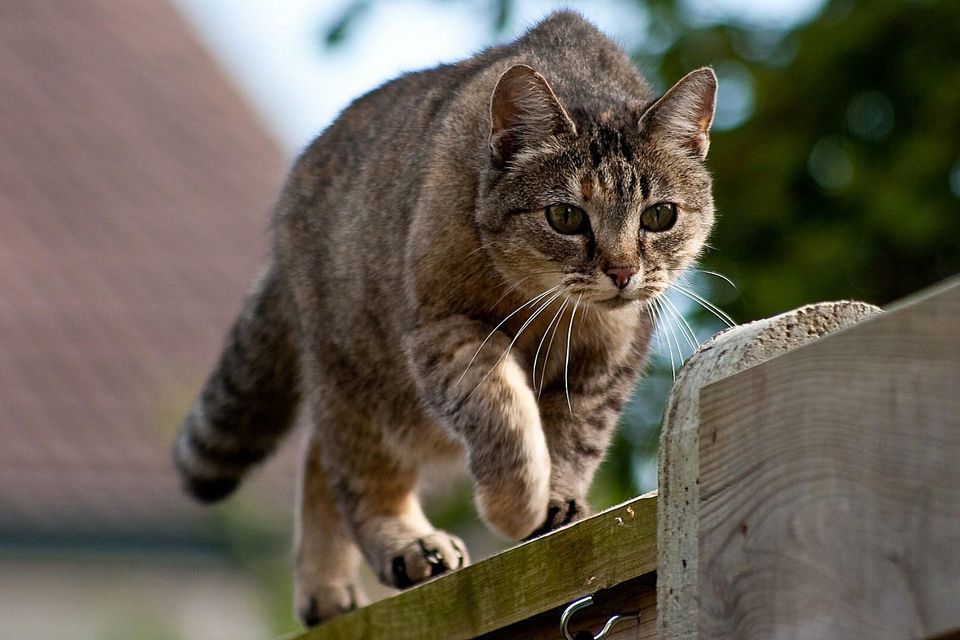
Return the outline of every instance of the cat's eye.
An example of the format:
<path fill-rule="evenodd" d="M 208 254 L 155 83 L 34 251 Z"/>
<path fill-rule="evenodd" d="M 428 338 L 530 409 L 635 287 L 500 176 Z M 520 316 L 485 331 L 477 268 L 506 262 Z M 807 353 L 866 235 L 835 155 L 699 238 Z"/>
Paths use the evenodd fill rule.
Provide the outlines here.
<path fill-rule="evenodd" d="M 585 233 L 589 228 L 589 220 L 585 212 L 580 208 L 570 204 L 564 203 L 557 203 L 546 206 L 546 216 L 549 223 L 556 231 L 562 234 L 576 234 Z"/>
<path fill-rule="evenodd" d="M 645 230 L 655 232 L 665 231 L 671 228 L 675 224 L 677 217 L 676 205 L 672 203 L 659 203 L 649 207 L 642 212 L 641 217 L 641 227 Z"/>

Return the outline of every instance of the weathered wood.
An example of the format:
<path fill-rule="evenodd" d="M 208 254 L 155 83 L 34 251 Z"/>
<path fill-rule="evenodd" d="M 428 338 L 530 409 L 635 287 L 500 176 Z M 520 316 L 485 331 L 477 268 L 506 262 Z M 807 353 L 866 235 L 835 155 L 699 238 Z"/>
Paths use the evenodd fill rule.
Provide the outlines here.
<path fill-rule="evenodd" d="M 948 286 L 768 362 L 702 388 L 700 406 L 699 639 L 899 639 L 927 638 L 960 629 L 960 286 L 957 279 Z"/>
<path fill-rule="evenodd" d="M 566 604 L 578 598 L 653 572 L 656 568 L 656 492 L 629 501 L 536 540 L 523 544 L 480 562 L 338 618 L 300 636 L 300 640 L 359 638 L 399 640 L 429 638 L 452 640 L 471 638 L 502 628 Z"/>
<path fill-rule="evenodd" d="M 661 433 L 659 456 L 658 561 L 658 637 L 679 640 L 696 637 L 698 531 L 700 504 L 698 439 L 700 388 L 709 383 L 750 367 L 809 342 L 823 335 L 851 325 L 879 312 L 878 308 L 859 302 L 835 302 L 811 305 L 771 318 L 736 327 L 716 335 L 688 360 L 678 377 L 669 400 Z"/>
<path fill-rule="evenodd" d="M 594 595 L 595 604 L 576 615 L 569 627 L 572 634 L 585 629 L 596 634 L 612 615 L 640 611 L 640 621 L 625 621 L 617 625 L 607 637 L 611 640 L 639 640 L 656 638 L 656 575 L 651 573 L 627 581 Z M 560 636 L 558 620 L 568 603 L 523 621 L 482 636 L 477 640 L 558 640 Z"/>

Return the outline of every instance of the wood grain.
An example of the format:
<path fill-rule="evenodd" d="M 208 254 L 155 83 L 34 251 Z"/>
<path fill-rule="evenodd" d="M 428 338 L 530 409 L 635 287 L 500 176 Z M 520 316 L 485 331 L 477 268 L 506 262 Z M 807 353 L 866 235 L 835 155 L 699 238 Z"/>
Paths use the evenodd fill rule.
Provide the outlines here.
<path fill-rule="evenodd" d="M 583 629 L 596 634 L 613 614 L 624 614 L 630 612 L 641 612 L 639 621 L 625 621 L 617 625 L 607 637 L 611 640 L 636 640 L 656 638 L 656 575 L 652 573 L 626 581 L 609 589 L 594 594 L 595 605 L 575 614 L 568 629 L 574 634 Z M 560 616 L 568 603 L 523 621 L 482 636 L 477 640 L 556 640 L 560 639 L 559 624 Z"/>
<path fill-rule="evenodd" d="M 699 460 L 700 390 L 704 385 L 780 355 L 829 333 L 850 326 L 881 311 L 877 308 L 860 302 L 830 302 L 806 306 L 778 316 L 739 326 L 719 334 L 706 343 L 690 358 L 681 371 L 669 399 L 661 432 L 659 459 L 658 551 L 658 632 L 660 637 L 675 640 L 695 638 L 697 633 L 697 602 L 698 530 L 700 513 Z"/>
<path fill-rule="evenodd" d="M 908 639 L 933 637 L 960 629 L 960 280 L 847 329 L 703 388 L 700 401 L 699 639 Z"/>
<path fill-rule="evenodd" d="M 483 561 L 338 618 L 297 637 L 301 640 L 380 638 L 392 640 L 439 638 L 446 640 L 473 638 L 557 608 L 585 595 L 594 593 L 656 571 L 656 494 L 651 492 L 531 542 L 525 543 Z"/>

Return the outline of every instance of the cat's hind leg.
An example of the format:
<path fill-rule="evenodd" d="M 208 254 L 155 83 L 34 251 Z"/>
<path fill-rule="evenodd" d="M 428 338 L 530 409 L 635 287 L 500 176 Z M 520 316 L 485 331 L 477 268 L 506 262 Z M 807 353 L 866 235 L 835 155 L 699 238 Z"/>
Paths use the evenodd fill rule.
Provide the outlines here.
<path fill-rule="evenodd" d="M 324 405 L 325 459 L 340 509 L 348 523 L 354 539 L 383 584 L 397 588 L 405 588 L 434 576 L 465 566 L 470 561 L 465 545 L 457 536 L 434 528 L 423 513 L 416 491 L 419 467 L 407 452 L 384 440 L 382 430 L 370 415 L 339 395 Z"/>
<path fill-rule="evenodd" d="M 322 445 L 315 436 L 310 439 L 302 468 L 302 478 L 298 498 L 295 550 L 295 603 L 296 615 L 304 626 L 310 627 L 367 603 L 366 596 L 357 583 L 357 571 L 361 555 L 352 539 L 337 507 L 335 497 L 321 461 Z"/>

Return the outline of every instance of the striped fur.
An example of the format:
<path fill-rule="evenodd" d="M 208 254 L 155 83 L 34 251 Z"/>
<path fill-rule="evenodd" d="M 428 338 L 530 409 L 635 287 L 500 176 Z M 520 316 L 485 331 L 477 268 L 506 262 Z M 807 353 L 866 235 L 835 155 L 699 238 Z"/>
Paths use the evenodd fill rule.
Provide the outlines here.
<path fill-rule="evenodd" d="M 301 154 L 286 183 L 275 211 L 273 266 L 251 296 L 176 444 L 176 458 L 189 492 L 205 502 L 224 498 L 288 430 L 302 395 L 312 428 L 304 456 L 297 511 L 295 599 L 300 620 L 310 626 L 365 602 L 355 574 L 362 557 L 386 585 L 402 588 L 467 564 L 470 556 L 461 539 L 433 527 L 422 510 L 417 489 L 421 467 L 461 455 L 475 485 L 477 509 L 488 525 L 515 540 L 540 534 L 588 515 L 587 490 L 614 432 L 615 423 L 645 359 L 653 324 L 649 306 L 700 253 L 714 220 L 710 178 L 703 163 L 716 86 L 710 69 L 695 70 L 658 101 L 626 55 L 579 16 L 561 11 L 513 43 L 493 48 L 461 63 L 403 76 L 358 99 Z M 578 208 L 589 223 L 574 233 L 559 233 L 545 213 L 558 202 Z M 642 212 L 664 202 L 677 205 L 676 223 L 655 233 L 641 225 Z M 611 281 L 610 271 L 635 273 L 629 281 Z"/>
<path fill-rule="evenodd" d="M 298 358 L 286 313 L 287 305 L 277 274 L 271 271 L 261 279 L 227 336 L 220 358 L 188 416 L 174 445 L 174 459 L 188 493 L 202 502 L 216 502 L 231 494 L 249 469 L 266 458 L 291 426 L 299 403 Z"/>

